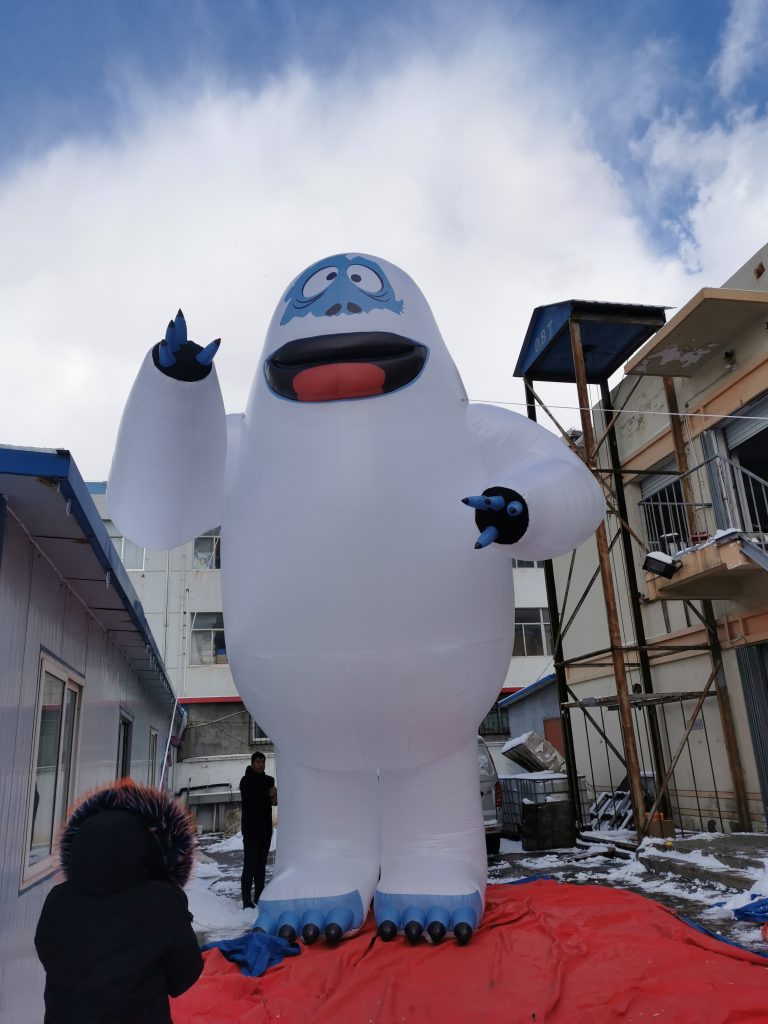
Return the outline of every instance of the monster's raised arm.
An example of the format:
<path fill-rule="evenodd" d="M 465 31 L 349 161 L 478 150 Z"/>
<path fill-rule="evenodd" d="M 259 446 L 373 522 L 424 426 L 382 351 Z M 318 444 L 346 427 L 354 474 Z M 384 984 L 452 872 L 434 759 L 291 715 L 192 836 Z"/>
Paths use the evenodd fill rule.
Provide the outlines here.
<path fill-rule="evenodd" d="M 554 557 L 574 549 L 595 531 L 604 514 L 605 506 L 601 489 L 589 470 L 555 435 L 522 415 L 491 405 L 470 404 L 467 409 L 468 423 L 488 472 L 487 485 L 482 493 L 463 500 L 476 510 L 476 521 L 481 533 L 476 546 L 483 547 L 491 543 L 509 544 L 510 556 L 538 561 Z"/>
<path fill-rule="evenodd" d="M 180 311 L 168 327 L 165 337 L 147 354 L 127 400 L 120 425 L 107 488 L 107 502 L 111 517 L 122 533 L 145 547 L 163 550 L 176 547 L 220 523 L 225 494 L 226 420 L 220 388 L 212 362 L 219 345 L 218 340 L 203 348 L 188 340 L 184 316 Z"/>

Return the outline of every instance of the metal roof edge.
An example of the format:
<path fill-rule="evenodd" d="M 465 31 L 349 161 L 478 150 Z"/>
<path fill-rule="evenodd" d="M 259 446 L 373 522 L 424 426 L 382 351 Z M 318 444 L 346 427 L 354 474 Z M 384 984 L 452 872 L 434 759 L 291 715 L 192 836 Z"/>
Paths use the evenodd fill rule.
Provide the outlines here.
<path fill-rule="evenodd" d="M 498 701 L 496 706 L 504 708 L 531 695 L 535 691 L 537 691 L 557 680 L 556 673 L 551 673 L 545 676 L 524 687 L 516 693 L 510 695 Z"/>
<path fill-rule="evenodd" d="M 634 369 L 663 342 L 666 337 L 677 329 L 681 324 L 702 302 L 712 299 L 723 301 L 741 301 L 768 304 L 768 293 L 755 290 L 707 286 L 700 289 L 638 350 L 631 357 L 625 364 L 623 371 L 626 376 L 632 375 Z"/>
<path fill-rule="evenodd" d="M 88 489 L 69 451 L 64 449 L 37 449 L 0 446 L 0 475 L 12 475 L 35 477 L 41 480 L 55 482 L 62 497 L 70 502 L 69 512 L 74 516 L 83 534 L 104 570 L 110 574 L 110 584 L 114 586 L 131 618 L 157 663 L 157 671 L 172 704 L 176 703 L 176 697 L 145 616 L 144 611 L 127 573 L 113 545 Z"/>

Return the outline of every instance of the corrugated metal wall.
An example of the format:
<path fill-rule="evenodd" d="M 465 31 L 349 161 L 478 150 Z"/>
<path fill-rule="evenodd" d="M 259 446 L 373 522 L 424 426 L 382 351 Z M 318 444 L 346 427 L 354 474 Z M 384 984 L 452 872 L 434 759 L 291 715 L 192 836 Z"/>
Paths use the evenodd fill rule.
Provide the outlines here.
<path fill-rule="evenodd" d="M 132 777 L 147 782 L 149 733 L 152 725 L 162 738 L 166 737 L 171 710 L 163 703 L 148 700 L 135 674 L 116 647 L 33 546 L 11 516 L 6 517 L 0 568 L 0 802 L 4 826 L 0 833 L 0 1019 L 5 1024 L 22 1024 L 42 1020 L 43 971 L 34 953 L 33 936 L 44 898 L 57 879 L 49 876 L 28 888 L 21 890 L 22 865 L 26 854 L 26 830 L 41 649 L 45 650 L 84 678 L 75 792 L 79 793 L 115 778 L 118 724 L 121 705 L 133 715 Z"/>
<path fill-rule="evenodd" d="M 768 672 L 766 672 L 766 663 L 768 659 L 768 645 L 753 645 L 738 648 L 736 652 L 743 685 L 744 696 L 757 765 L 759 781 L 768 821 Z"/>

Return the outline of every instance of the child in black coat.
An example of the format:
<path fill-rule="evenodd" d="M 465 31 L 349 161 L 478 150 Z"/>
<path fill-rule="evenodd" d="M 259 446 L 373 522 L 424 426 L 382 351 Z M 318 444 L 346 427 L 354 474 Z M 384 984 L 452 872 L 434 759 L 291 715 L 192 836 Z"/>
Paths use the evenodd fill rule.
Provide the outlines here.
<path fill-rule="evenodd" d="M 61 864 L 67 880 L 51 889 L 43 906 L 35 937 L 36 950 L 46 972 L 45 1024 L 171 1024 L 169 996 L 178 996 L 198 980 L 203 964 L 183 889 L 192 868 L 194 833 L 190 818 L 170 794 L 123 779 L 86 797 L 69 818 L 61 838 Z"/>

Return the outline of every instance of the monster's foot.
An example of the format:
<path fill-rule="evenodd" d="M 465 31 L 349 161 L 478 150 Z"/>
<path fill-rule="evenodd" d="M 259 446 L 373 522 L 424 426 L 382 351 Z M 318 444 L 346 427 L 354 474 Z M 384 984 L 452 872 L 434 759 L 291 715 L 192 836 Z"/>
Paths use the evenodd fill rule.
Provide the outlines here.
<path fill-rule="evenodd" d="M 382 868 L 381 879 L 374 896 L 374 911 L 379 937 L 384 941 L 389 941 L 401 932 L 414 944 L 423 937 L 437 945 L 451 932 L 459 945 L 465 945 L 479 925 L 483 910 L 483 897 L 478 881 L 476 866 L 468 861 L 416 856 L 410 858 L 400 858 Z"/>
<path fill-rule="evenodd" d="M 265 888 L 258 902 L 259 913 L 255 925 L 255 930 L 278 935 L 293 943 L 300 935 L 306 945 L 311 945 L 323 936 L 328 944 L 335 944 L 343 937 L 355 934 L 362 926 L 367 915 L 378 873 L 378 866 L 356 861 L 305 860 L 281 869 Z"/>

